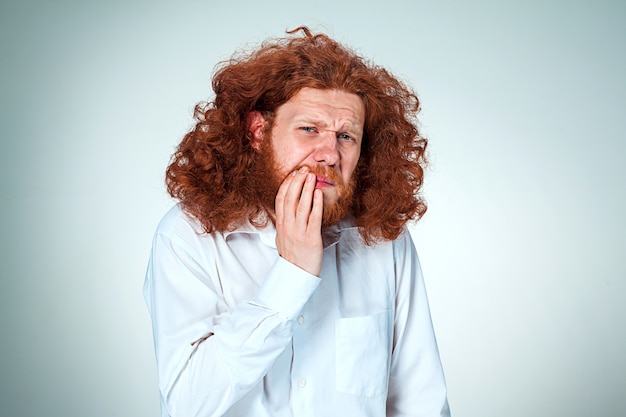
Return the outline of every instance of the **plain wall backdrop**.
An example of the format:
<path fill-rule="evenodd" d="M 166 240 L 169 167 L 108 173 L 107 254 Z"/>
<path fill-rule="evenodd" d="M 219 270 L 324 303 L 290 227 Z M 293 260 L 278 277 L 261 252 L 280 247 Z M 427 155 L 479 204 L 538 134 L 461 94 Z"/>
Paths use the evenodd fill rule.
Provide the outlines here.
<path fill-rule="evenodd" d="M 193 104 L 211 97 L 210 80 L 214 65 L 239 49 L 303 24 L 325 32 L 412 84 L 422 101 L 421 126 L 430 140 L 430 166 L 424 191 L 430 207 L 424 219 L 411 228 L 422 262 L 448 387 L 454 417 L 626 416 L 626 221 L 625 114 L 626 108 L 626 3 L 619 1 L 331 1 L 56 1 L 8 1 L 0 4 L 0 197 L 2 202 L 0 261 L 0 415 L 10 417 L 159 416 L 159 403 L 150 325 L 141 290 L 153 232 L 160 218 L 173 203 L 164 192 L 163 175 L 172 151 L 192 124 Z"/>

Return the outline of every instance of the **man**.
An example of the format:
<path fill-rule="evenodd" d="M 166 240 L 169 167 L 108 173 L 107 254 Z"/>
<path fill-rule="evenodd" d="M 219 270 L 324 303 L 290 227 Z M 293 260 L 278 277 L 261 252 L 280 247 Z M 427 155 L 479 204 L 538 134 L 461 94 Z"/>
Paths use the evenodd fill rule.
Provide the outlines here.
<path fill-rule="evenodd" d="M 388 416 L 449 416 L 445 385 L 417 254 L 404 224 L 423 215 L 426 208 L 418 193 L 422 183 L 426 140 L 420 136 L 414 117 L 420 105 L 416 96 L 400 81 L 324 35 L 314 35 L 304 27 L 288 33 L 294 36 L 265 42 L 258 50 L 234 57 L 219 68 L 213 78 L 214 102 L 196 106 L 197 125 L 182 140 L 167 171 L 168 192 L 181 201 L 161 221 L 155 236 L 143 293 L 152 317 L 163 416 L 314 416 L 325 417 Z"/>

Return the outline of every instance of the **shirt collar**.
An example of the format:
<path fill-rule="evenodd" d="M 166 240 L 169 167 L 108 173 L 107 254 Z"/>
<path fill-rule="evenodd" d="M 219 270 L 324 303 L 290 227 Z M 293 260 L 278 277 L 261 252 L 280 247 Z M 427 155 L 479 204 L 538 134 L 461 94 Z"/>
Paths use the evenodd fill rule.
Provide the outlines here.
<path fill-rule="evenodd" d="M 276 230 L 274 224 L 269 220 L 266 226 L 259 228 L 255 227 L 247 218 L 244 223 L 236 229 L 232 231 L 228 231 L 224 232 L 224 238 L 226 241 L 231 234 L 258 234 L 261 241 L 266 245 L 273 248 L 276 248 Z M 323 248 L 325 249 L 338 243 L 341 238 L 342 231 L 356 228 L 353 217 L 347 217 L 339 222 L 338 224 L 324 228 L 322 232 Z M 259 219 L 263 220 L 263 216 Z"/>

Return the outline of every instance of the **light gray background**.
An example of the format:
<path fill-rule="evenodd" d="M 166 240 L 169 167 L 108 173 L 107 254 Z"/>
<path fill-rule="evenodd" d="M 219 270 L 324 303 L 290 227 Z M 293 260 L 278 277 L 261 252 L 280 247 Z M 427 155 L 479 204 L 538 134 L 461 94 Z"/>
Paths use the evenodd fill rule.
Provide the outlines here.
<path fill-rule="evenodd" d="M 425 192 L 431 206 L 423 221 L 411 229 L 422 261 L 455 417 L 626 416 L 626 335 L 625 200 L 626 6 L 620 1 L 429 2 L 425 1 L 238 1 L 125 2 L 121 1 L 4 1 L 0 7 L 0 132 L 1 240 L 0 337 L 0 416 L 157 416 L 159 412 L 154 358 L 148 317 L 140 292 L 154 227 L 171 204 L 163 189 L 163 171 L 176 144 L 192 124 L 192 104 L 209 97 L 212 67 L 239 47 L 303 24 L 325 31 L 413 84 L 423 101 L 422 129 L 430 138 L 431 167 Z"/>

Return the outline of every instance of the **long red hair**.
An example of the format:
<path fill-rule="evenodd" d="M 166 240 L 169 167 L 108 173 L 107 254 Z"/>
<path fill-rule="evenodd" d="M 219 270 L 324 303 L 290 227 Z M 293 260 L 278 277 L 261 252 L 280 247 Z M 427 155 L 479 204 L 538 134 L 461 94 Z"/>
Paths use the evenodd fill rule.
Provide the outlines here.
<path fill-rule="evenodd" d="M 247 219 L 254 222 L 265 209 L 257 189 L 251 185 L 249 174 L 259 156 L 251 146 L 247 126 L 247 115 L 254 110 L 261 112 L 271 124 L 275 110 L 303 88 L 337 89 L 356 94 L 362 98 L 366 111 L 362 148 L 356 174 L 358 179 L 351 210 L 364 241 L 369 244 L 382 240 L 395 240 L 408 220 L 420 218 L 426 212 L 426 205 L 419 192 L 423 182 L 427 139 L 419 134 L 416 116 L 419 110 L 419 100 L 410 88 L 384 69 L 368 62 L 349 49 L 323 34 L 313 34 L 304 26 L 287 33 L 303 32 L 301 36 L 291 36 L 266 41 L 256 51 L 237 54 L 217 67 L 213 79 L 214 101 L 196 104 L 194 116 L 198 123 L 185 136 L 174 154 L 166 172 L 167 189 L 171 196 L 180 200 L 184 210 L 200 221 L 207 233 L 220 232 L 234 229 Z"/>

